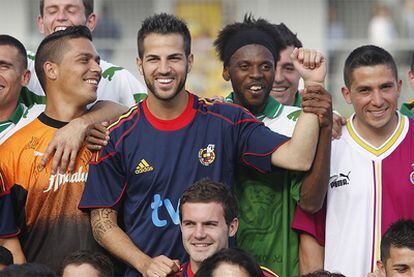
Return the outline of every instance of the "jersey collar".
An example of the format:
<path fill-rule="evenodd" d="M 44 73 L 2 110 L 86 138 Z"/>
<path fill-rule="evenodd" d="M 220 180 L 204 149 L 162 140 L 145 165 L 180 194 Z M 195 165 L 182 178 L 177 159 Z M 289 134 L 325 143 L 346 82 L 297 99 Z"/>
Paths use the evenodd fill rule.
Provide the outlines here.
<path fill-rule="evenodd" d="M 192 121 L 195 116 L 197 111 L 194 107 L 195 103 L 197 100 L 195 96 L 191 93 L 187 92 L 189 96 L 187 105 L 183 113 L 176 118 L 171 120 L 163 120 L 156 117 L 152 114 L 148 108 L 147 103 L 147 97 L 142 103 L 143 111 L 145 116 L 151 125 L 155 128 L 162 131 L 176 131 L 185 127 Z"/>
<path fill-rule="evenodd" d="M 17 124 L 22 117 L 24 113 L 25 109 L 23 105 L 24 104 L 18 103 L 16 108 L 14 112 L 12 114 L 6 121 L 2 122 L 0 122 L 0 124 L 3 123 L 10 122 L 16 124 Z"/>
<path fill-rule="evenodd" d="M 349 133 L 352 139 L 363 148 L 376 156 L 380 156 L 393 146 L 403 132 L 406 123 L 407 125 L 406 118 L 397 111 L 398 118 L 398 122 L 396 128 L 393 133 L 382 146 L 378 147 L 378 148 L 371 145 L 358 134 L 353 123 L 353 120 L 355 116 L 355 113 L 351 115 L 350 119 L 347 122 L 346 126 Z"/>
<path fill-rule="evenodd" d="M 269 96 L 263 112 L 261 115 L 256 115 L 256 118 L 260 120 L 261 121 L 265 119 L 266 117 L 272 119 L 273 119 L 279 116 L 283 110 L 284 106 L 270 96 Z M 225 99 L 226 102 L 230 103 L 234 103 L 234 92 L 231 92 Z"/>

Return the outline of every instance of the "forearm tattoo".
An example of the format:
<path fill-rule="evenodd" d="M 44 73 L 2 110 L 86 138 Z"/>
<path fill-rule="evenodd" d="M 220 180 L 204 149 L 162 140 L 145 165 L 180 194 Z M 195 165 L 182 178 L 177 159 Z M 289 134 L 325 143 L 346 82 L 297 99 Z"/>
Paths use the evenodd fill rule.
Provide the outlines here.
<path fill-rule="evenodd" d="M 111 218 L 111 216 L 117 212 L 111 209 L 96 209 L 98 210 L 93 210 L 91 213 L 91 221 L 93 233 L 94 237 L 99 244 L 103 243 L 102 242 L 102 238 L 106 232 L 112 229 L 117 227 L 117 225 Z"/>

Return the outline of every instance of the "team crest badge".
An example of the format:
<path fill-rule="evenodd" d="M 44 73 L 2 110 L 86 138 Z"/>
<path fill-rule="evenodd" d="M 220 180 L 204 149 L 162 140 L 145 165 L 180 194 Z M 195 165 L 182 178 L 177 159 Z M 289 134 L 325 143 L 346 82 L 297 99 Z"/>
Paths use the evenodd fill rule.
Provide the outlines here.
<path fill-rule="evenodd" d="M 216 156 L 214 151 L 215 147 L 215 145 L 213 144 L 209 144 L 207 147 L 199 150 L 198 155 L 201 165 L 208 166 L 214 162 Z"/>
<path fill-rule="evenodd" d="M 410 175 L 410 180 L 411 184 L 413 184 L 414 186 L 414 164 L 411 164 L 411 166 L 413 170 Z"/>

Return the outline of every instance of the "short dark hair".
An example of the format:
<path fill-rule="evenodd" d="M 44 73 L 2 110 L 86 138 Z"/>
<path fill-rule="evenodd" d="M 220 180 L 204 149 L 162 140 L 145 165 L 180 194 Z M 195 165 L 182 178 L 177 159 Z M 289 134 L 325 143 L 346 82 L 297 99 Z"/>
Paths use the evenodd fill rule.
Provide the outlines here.
<path fill-rule="evenodd" d="M 14 262 L 12 254 L 8 249 L 2 246 L 0 246 L 0 264 L 6 265 L 7 266 L 13 264 Z"/>
<path fill-rule="evenodd" d="M 385 65 L 391 69 L 394 75 L 396 80 L 398 80 L 398 72 L 397 67 L 393 58 L 389 52 L 382 48 L 374 45 L 364 45 L 353 50 L 347 58 L 345 62 L 344 69 L 344 80 L 346 87 L 350 88 L 351 84 L 352 74 L 354 70 L 360 67 L 367 66 Z"/>
<path fill-rule="evenodd" d="M 32 263 L 26 263 L 24 264 L 14 264 L 10 265 L 2 270 L 0 273 L 0 277 L 11 277 L 32 276 L 55 277 L 57 277 L 57 274 L 51 269 L 45 265 L 44 264 Z"/>
<path fill-rule="evenodd" d="M 252 256 L 246 252 L 240 249 L 234 248 L 225 248 L 227 249 L 222 249 L 218 252 L 203 261 L 199 269 L 195 275 L 197 277 L 208 277 L 213 276 L 214 271 L 223 263 L 227 263 L 239 266 L 248 272 L 250 277 L 259 277 L 263 276 L 262 271 L 260 267 Z"/>
<path fill-rule="evenodd" d="M 287 47 L 292 46 L 298 48 L 299 48 L 303 47 L 302 42 L 297 38 L 297 34 L 293 33 L 284 23 L 279 23 L 281 24 L 275 25 L 275 26 L 279 33 L 286 46 Z"/>
<path fill-rule="evenodd" d="M 46 80 L 44 71 L 43 66 L 45 62 L 50 61 L 56 63 L 60 62 L 66 49 L 65 43 L 68 39 L 83 38 L 89 39 L 92 42 L 92 38 L 90 30 L 85 26 L 78 26 L 73 26 L 69 27 L 64 30 L 58 31 L 51 34 L 44 38 L 40 44 L 37 50 L 35 58 L 35 70 L 38 78 L 43 90 L 47 90 L 45 88 Z"/>
<path fill-rule="evenodd" d="M 85 9 L 85 16 L 87 17 L 91 14 L 93 13 L 94 9 L 94 0 L 84 0 L 82 1 Z M 43 9 L 44 11 L 44 1 L 46 0 L 40 0 L 39 4 L 40 14 L 42 18 L 44 14 Z"/>
<path fill-rule="evenodd" d="M 218 182 L 213 181 L 207 177 L 196 182 L 185 190 L 180 200 L 179 213 L 180 211 L 180 220 L 182 220 L 182 206 L 186 203 L 203 203 L 216 202 L 222 205 L 224 212 L 224 214 L 227 225 L 231 223 L 234 218 L 237 218 L 238 211 L 236 199 L 232 193 L 225 185 Z"/>
<path fill-rule="evenodd" d="M 64 260 L 62 266 L 62 275 L 65 268 L 69 265 L 76 265 L 89 264 L 99 272 L 99 277 L 109 277 L 114 275 L 114 271 L 113 264 L 109 258 L 102 253 L 98 252 L 93 252 L 85 250 L 80 250 L 75 252 L 74 252 L 67 256 Z"/>
<path fill-rule="evenodd" d="M 307 275 L 302 275 L 302 277 L 346 277 L 343 274 L 339 273 L 334 273 L 324 270 L 321 270 L 310 273 L 306 274 Z"/>
<path fill-rule="evenodd" d="M 246 14 L 244 17 L 243 22 L 238 22 L 231 24 L 225 26 L 219 33 L 214 43 L 215 48 L 220 60 L 223 62 L 224 66 L 227 66 L 228 59 L 227 59 L 225 51 L 228 44 L 232 38 L 240 32 L 248 30 L 259 30 L 263 32 L 273 39 L 273 44 L 275 51 L 272 53 L 274 57 L 274 61 L 277 62 L 279 59 L 280 49 L 284 49 L 285 45 L 281 38 L 281 37 L 274 24 L 269 23 L 268 21 L 262 18 L 255 19 L 251 14 Z"/>
<path fill-rule="evenodd" d="M 137 40 L 139 57 L 142 59 L 144 50 L 144 41 L 145 37 L 153 33 L 165 35 L 170 34 L 180 34 L 183 38 L 185 55 L 189 56 L 191 52 L 191 36 L 188 28 L 185 21 L 173 15 L 165 13 L 160 13 L 149 17 L 144 20 L 141 27 L 138 32 L 138 36 Z"/>
<path fill-rule="evenodd" d="M 414 251 L 414 220 L 403 220 L 405 219 L 394 222 L 389 228 L 382 237 L 380 249 L 381 249 L 381 261 L 385 264 L 390 255 L 390 247 L 401 248 L 407 248 Z"/>
<path fill-rule="evenodd" d="M 17 39 L 9 35 L 2 34 L 1 36 L 0 34 L 0 45 L 5 45 L 10 46 L 16 48 L 20 56 L 21 63 L 24 69 L 27 69 L 28 62 L 27 61 L 27 53 L 26 49 L 22 43 Z"/>

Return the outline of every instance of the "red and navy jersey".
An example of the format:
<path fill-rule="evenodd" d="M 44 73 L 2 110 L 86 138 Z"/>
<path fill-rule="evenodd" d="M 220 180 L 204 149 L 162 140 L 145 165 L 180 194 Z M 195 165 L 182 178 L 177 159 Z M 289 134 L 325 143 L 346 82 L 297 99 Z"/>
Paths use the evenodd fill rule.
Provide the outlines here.
<path fill-rule="evenodd" d="M 271 154 L 289 138 L 271 131 L 243 108 L 230 104 L 213 104 L 189 94 L 189 100 L 185 111 L 175 120 L 160 120 L 150 113 L 146 100 L 132 108 L 109 127 L 110 139 L 107 145 L 92 158 L 88 179 L 79 207 L 86 210 L 96 208 L 112 208 L 123 214 L 124 230 L 137 246 L 149 256 L 165 255 L 172 259 L 186 260 L 186 253 L 182 244 L 179 222 L 179 200 L 184 190 L 196 181 L 205 177 L 224 183 L 228 186 L 232 185 L 235 165 L 240 162 L 248 165 L 262 172 L 272 171 Z"/>

